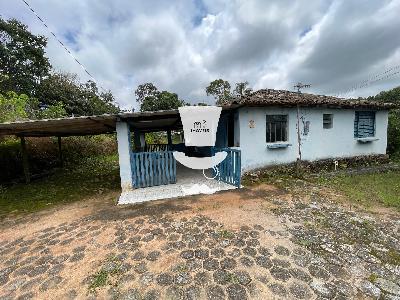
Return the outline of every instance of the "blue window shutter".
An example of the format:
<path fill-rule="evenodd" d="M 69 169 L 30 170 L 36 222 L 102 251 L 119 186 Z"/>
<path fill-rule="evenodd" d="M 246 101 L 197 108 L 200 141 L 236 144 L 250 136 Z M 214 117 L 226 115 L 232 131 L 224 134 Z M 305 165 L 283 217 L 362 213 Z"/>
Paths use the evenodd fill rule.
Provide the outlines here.
<path fill-rule="evenodd" d="M 375 112 L 367 111 L 357 111 L 356 113 L 355 111 L 354 131 L 354 135 L 356 138 L 373 137 L 375 134 Z"/>

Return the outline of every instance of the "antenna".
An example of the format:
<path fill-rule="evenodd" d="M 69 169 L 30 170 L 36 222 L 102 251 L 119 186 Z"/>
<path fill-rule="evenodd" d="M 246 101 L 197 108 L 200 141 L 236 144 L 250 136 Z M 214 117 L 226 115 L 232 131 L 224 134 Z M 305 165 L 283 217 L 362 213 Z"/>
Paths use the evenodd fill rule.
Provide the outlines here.
<path fill-rule="evenodd" d="M 297 89 L 297 92 L 300 93 L 301 93 L 301 89 L 303 88 L 307 88 L 311 87 L 311 84 L 304 84 L 300 82 L 299 82 L 293 86 L 295 87 L 293 88 Z"/>

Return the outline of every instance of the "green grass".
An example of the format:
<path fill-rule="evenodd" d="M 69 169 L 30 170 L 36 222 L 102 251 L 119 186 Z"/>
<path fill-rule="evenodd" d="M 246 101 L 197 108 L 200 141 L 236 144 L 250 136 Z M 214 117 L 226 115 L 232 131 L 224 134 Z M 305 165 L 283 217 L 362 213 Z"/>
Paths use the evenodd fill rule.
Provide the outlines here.
<path fill-rule="evenodd" d="M 11 213 L 16 214 L 32 212 L 54 205 L 81 200 L 89 196 L 98 195 L 111 190 L 118 190 L 120 185 L 119 181 L 118 160 L 117 154 L 107 156 L 94 156 L 82 159 L 80 164 L 60 169 L 53 175 L 33 181 L 28 184 L 20 183 L 8 187 L 0 186 L 0 218 L 3 218 Z"/>
<path fill-rule="evenodd" d="M 400 210 L 400 171 L 392 171 L 383 173 L 356 175 L 351 176 L 347 175 L 343 175 L 335 177 L 324 178 L 320 179 L 323 184 L 334 188 L 338 190 L 347 196 L 351 200 L 367 206 L 372 206 L 378 204 L 382 204 L 388 207 L 394 207 Z"/>

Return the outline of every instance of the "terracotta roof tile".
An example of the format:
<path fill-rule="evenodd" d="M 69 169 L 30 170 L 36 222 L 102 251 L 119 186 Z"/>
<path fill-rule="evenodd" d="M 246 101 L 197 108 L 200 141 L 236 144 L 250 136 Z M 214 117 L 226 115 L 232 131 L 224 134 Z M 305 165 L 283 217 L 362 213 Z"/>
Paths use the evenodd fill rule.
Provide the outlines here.
<path fill-rule="evenodd" d="M 308 106 L 339 107 L 338 108 L 364 108 L 387 109 L 398 107 L 395 104 L 371 101 L 364 99 L 347 99 L 330 96 L 310 94 L 306 93 L 300 93 L 284 90 L 262 89 L 240 98 L 235 98 L 231 104 L 236 104 L 248 106 Z"/>

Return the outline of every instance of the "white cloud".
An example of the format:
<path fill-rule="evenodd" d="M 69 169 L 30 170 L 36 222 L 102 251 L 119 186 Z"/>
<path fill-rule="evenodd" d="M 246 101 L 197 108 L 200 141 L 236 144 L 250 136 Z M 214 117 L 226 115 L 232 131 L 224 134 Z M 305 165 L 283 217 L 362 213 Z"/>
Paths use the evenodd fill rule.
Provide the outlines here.
<path fill-rule="evenodd" d="M 125 108 L 136 106 L 133 92 L 137 85 L 144 82 L 154 82 L 160 89 L 176 92 L 185 100 L 195 102 L 212 100 L 205 93 L 205 88 L 210 81 L 217 78 L 225 78 L 233 83 L 247 80 L 255 88 L 291 88 L 298 81 L 312 84 L 311 92 L 334 93 L 343 91 L 354 85 L 399 63 L 400 53 L 400 41 L 397 37 L 400 26 L 400 0 L 372 1 L 316 0 L 306 1 L 220 0 L 132 1 L 128 0 L 106 1 L 73 0 L 63 1 L 30 0 L 31 5 L 47 22 L 50 28 L 57 34 L 102 86 L 113 91 L 121 106 Z M 49 36 L 47 53 L 54 67 L 59 70 L 78 73 L 82 80 L 90 79 L 75 61 L 65 52 L 21 1 L 5 1 L 0 3 L 3 18 L 15 17 L 28 25 L 31 31 Z M 383 80 L 348 94 L 352 96 L 367 96 L 398 85 L 400 76 Z"/>

